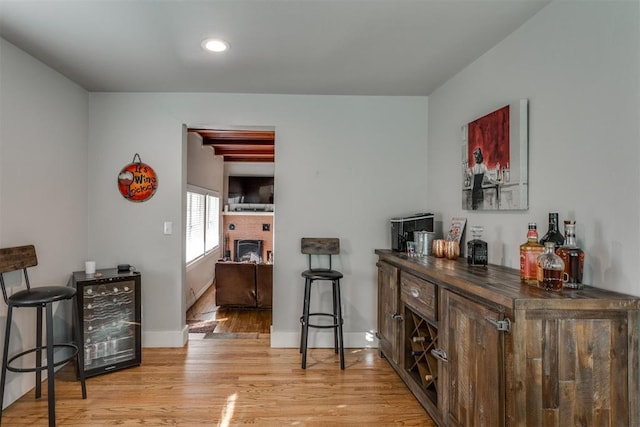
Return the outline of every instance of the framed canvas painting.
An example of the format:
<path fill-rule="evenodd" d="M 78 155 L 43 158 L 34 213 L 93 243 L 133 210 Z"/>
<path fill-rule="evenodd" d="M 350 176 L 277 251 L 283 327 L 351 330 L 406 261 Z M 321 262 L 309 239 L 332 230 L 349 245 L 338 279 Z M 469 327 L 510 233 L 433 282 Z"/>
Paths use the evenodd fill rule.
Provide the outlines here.
<path fill-rule="evenodd" d="M 502 107 L 488 114 L 474 120 L 462 127 L 462 208 L 466 210 L 528 210 L 528 101 L 523 99 Z"/>

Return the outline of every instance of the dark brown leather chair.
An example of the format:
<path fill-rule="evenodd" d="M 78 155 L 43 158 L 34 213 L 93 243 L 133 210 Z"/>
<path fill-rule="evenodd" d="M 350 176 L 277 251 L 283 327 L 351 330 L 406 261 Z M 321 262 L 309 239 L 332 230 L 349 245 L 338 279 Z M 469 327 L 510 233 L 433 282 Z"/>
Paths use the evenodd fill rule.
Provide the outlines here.
<path fill-rule="evenodd" d="M 256 307 L 256 275 L 255 264 L 251 263 L 221 262 L 217 262 L 215 269 L 215 291 L 216 305 L 221 306 L 252 307 Z"/>
<path fill-rule="evenodd" d="M 256 302 L 258 308 L 272 308 L 273 280 L 273 264 L 256 264 L 256 287 L 257 295 Z"/>

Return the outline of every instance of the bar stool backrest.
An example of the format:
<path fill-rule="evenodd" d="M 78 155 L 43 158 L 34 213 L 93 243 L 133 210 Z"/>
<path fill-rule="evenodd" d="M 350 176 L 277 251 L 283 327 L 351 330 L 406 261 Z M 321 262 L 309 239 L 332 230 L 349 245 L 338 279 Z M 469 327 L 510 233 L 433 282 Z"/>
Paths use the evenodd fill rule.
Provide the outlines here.
<path fill-rule="evenodd" d="M 30 284 L 27 272 L 27 268 L 37 266 L 38 262 L 34 245 L 27 245 L 25 246 L 7 248 L 0 248 L 0 284 L 2 288 L 3 297 L 6 303 L 8 303 L 8 299 L 4 279 L 4 274 L 14 271 L 22 270 L 24 275 L 27 289 L 30 289 Z"/>
<path fill-rule="evenodd" d="M 331 259 L 332 255 L 336 255 L 340 253 L 340 242 L 339 238 L 301 238 L 301 252 L 308 255 L 308 266 L 309 270 L 312 270 L 312 256 L 315 255 L 319 257 L 328 256 L 329 264 L 329 270 L 332 269 Z"/>

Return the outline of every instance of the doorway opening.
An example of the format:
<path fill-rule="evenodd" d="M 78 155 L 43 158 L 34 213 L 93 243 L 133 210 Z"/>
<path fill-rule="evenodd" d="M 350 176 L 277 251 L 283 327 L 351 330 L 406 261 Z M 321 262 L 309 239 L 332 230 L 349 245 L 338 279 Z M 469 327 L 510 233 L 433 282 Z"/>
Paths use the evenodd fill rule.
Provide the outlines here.
<path fill-rule="evenodd" d="M 265 293 L 265 286 L 272 287 L 272 265 L 274 257 L 274 227 L 275 207 L 273 195 L 265 204 L 256 204 L 252 197 L 240 198 L 230 188 L 230 176 L 232 184 L 237 182 L 237 177 L 270 177 L 272 196 L 274 192 L 275 162 L 275 130 L 263 128 L 224 129 L 216 128 L 188 128 L 187 167 L 187 184 L 199 186 L 217 191 L 220 195 L 219 229 L 220 245 L 193 264 L 186 265 L 185 288 L 187 310 L 185 314 L 189 331 L 189 339 L 224 337 L 243 337 L 270 333 L 272 320 L 271 289 Z M 257 270 L 261 265 L 269 264 L 267 286 L 264 279 L 265 273 L 261 268 L 259 290 L 256 278 L 224 277 L 225 283 L 220 283 L 215 273 L 218 263 L 254 263 Z M 238 300 L 229 299 L 229 290 L 238 286 Z M 265 294 L 269 300 L 269 304 L 264 304 Z"/>

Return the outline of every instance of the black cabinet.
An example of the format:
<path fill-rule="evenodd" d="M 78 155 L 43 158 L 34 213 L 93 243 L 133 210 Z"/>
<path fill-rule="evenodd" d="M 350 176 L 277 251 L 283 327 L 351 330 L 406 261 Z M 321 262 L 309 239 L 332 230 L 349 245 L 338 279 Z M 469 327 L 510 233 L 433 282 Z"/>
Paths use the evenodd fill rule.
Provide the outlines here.
<path fill-rule="evenodd" d="M 95 275 L 88 275 L 83 272 L 74 272 L 72 282 L 77 291 L 77 297 L 84 354 L 85 377 L 89 377 L 116 370 L 140 365 L 141 361 L 141 275 L 137 272 L 120 272 L 116 269 L 97 270 Z"/>

